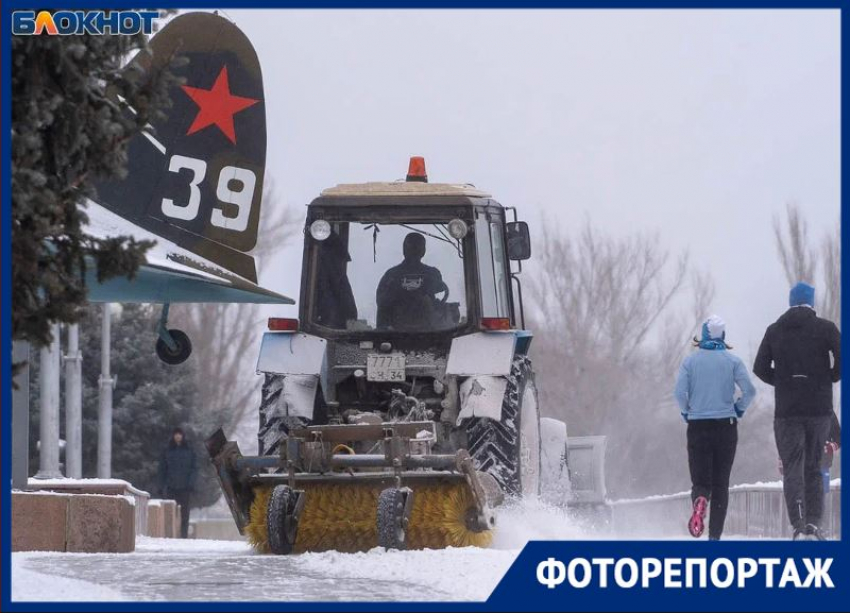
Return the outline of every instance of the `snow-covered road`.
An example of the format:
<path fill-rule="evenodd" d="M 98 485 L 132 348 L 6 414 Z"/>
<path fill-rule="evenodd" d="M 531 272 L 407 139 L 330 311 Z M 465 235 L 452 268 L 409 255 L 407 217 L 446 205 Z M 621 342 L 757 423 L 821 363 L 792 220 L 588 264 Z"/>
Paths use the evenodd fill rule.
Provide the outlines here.
<path fill-rule="evenodd" d="M 315 553 L 284 557 L 256 555 L 244 542 L 138 538 L 136 552 L 129 554 L 13 553 L 12 600 L 213 600 L 264 600 L 271 601 L 348 600 L 372 601 L 391 600 L 423 601 L 438 600 L 486 600 L 528 539 L 569 539 L 593 537 L 593 532 L 562 512 L 533 501 L 501 511 L 493 547 L 401 552 L 378 549 L 359 554 Z"/>
<path fill-rule="evenodd" d="M 245 543 L 224 541 L 189 541 L 141 538 L 135 553 L 127 555 L 67 554 L 16 554 L 13 570 L 13 599 L 18 600 L 42 600 L 49 593 L 51 599 L 87 600 L 202 600 L 206 601 L 245 600 L 294 601 L 325 600 L 420 600 L 485 599 L 516 556 L 514 551 L 469 549 L 405 552 L 376 550 L 358 554 L 323 553 L 281 557 L 254 555 Z M 57 575 L 63 579 L 58 583 L 43 575 Z"/>

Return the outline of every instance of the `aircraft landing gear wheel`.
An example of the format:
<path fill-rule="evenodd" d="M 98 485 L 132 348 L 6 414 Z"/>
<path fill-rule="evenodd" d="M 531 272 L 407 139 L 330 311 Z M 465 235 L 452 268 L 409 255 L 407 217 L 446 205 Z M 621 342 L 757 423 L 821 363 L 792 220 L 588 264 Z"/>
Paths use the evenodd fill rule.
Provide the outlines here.
<path fill-rule="evenodd" d="M 407 532 L 409 511 L 412 506 L 412 491 L 408 488 L 389 488 L 382 491 L 378 498 L 377 521 L 378 545 L 387 549 L 394 549 L 403 550 L 407 548 Z"/>
<path fill-rule="evenodd" d="M 269 503 L 267 514 L 268 545 L 271 552 L 277 555 L 286 555 L 292 552 L 296 541 L 298 520 L 301 505 L 300 500 L 304 497 L 286 485 L 279 485 L 273 489 Z"/>
<path fill-rule="evenodd" d="M 159 338 L 156 343 L 156 353 L 160 360 L 170 365 L 177 365 L 186 361 L 192 353 L 192 344 L 187 334 L 180 330 L 176 329 L 171 329 L 167 331 L 171 337 L 175 345 L 172 350 L 163 338 Z"/>

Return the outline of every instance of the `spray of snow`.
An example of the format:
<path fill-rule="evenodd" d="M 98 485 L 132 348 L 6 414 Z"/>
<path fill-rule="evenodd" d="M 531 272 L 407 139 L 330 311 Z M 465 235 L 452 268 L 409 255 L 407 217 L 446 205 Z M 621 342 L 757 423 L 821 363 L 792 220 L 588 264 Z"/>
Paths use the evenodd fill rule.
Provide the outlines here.
<path fill-rule="evenodd" d="M 497 511 L 497 527 L 494 535 L 493 548 L 498 549 L 519 550 L 530 540 L 583 540 L 604 538 L 602 532 L 589 521 L 578 517 L 574 512 L 547 503 L 539 499 L 525 499 L 521 501 L 509 501 Z"/>

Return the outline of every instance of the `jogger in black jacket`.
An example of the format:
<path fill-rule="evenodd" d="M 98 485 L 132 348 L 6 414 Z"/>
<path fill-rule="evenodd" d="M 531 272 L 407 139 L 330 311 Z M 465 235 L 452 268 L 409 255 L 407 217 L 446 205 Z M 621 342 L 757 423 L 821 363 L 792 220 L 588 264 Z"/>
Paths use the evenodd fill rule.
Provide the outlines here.
<path fill-rule="evenodd" d="M 775 388 L 775 414 L 774 429 L 777 447 L 783 467 L 784 491 L 789 517 L 794 529 L 794 538 L 821 539 L 820 527 L 823 511 L 824 492 L 820 466 L 830 429 L 833 410 L 832 384 L 839 381 L 841 368 L 840 333 L 835 324 L 817 316 L 814 310 L 814 286 L 799 282 L 790 292 L 790 309 L 768 328 L 757 355 L 753 370 L 755 375 Z"/>

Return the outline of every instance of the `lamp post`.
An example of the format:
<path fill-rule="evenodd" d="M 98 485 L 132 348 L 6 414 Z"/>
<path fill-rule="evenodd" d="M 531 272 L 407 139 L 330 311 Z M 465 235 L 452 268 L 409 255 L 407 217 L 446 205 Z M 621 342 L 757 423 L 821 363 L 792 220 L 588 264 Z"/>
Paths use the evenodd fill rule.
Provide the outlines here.
<path fill-rule="evenodd" d="M 112 306 L 109 302 L 103 304 L 101 340 L 102 345 L 101 352 L 101 374 L 99 380 L 98 440 L 97 469 L 98 478 L 111 478 L 113 393 L 114 380 L 111 375 L 110 364 L 111 330 L 111 322 Z"/>
<path fill-rule="evenodd" d="M 39 375 L 40 397 L 40 421 L 39 470 L 35 477 L 40 479 L 61 478 L 59 455 L 60 413 L 60 336 L 58 323 L 51 326 L 52 338 L 51 343 L 40 350 L 40 370 Z"/>
<path fill-rule="evenodd" d="M 68 335 L 67 352 L 64 358 L 65 362 L 65 420 L 66 440 L 65 457 L 66 473 L 69 478 L 78 479 L 82 478 L 82 354 L 79 349 L 79 324 L 69 324 L 68 329 Z"/>

